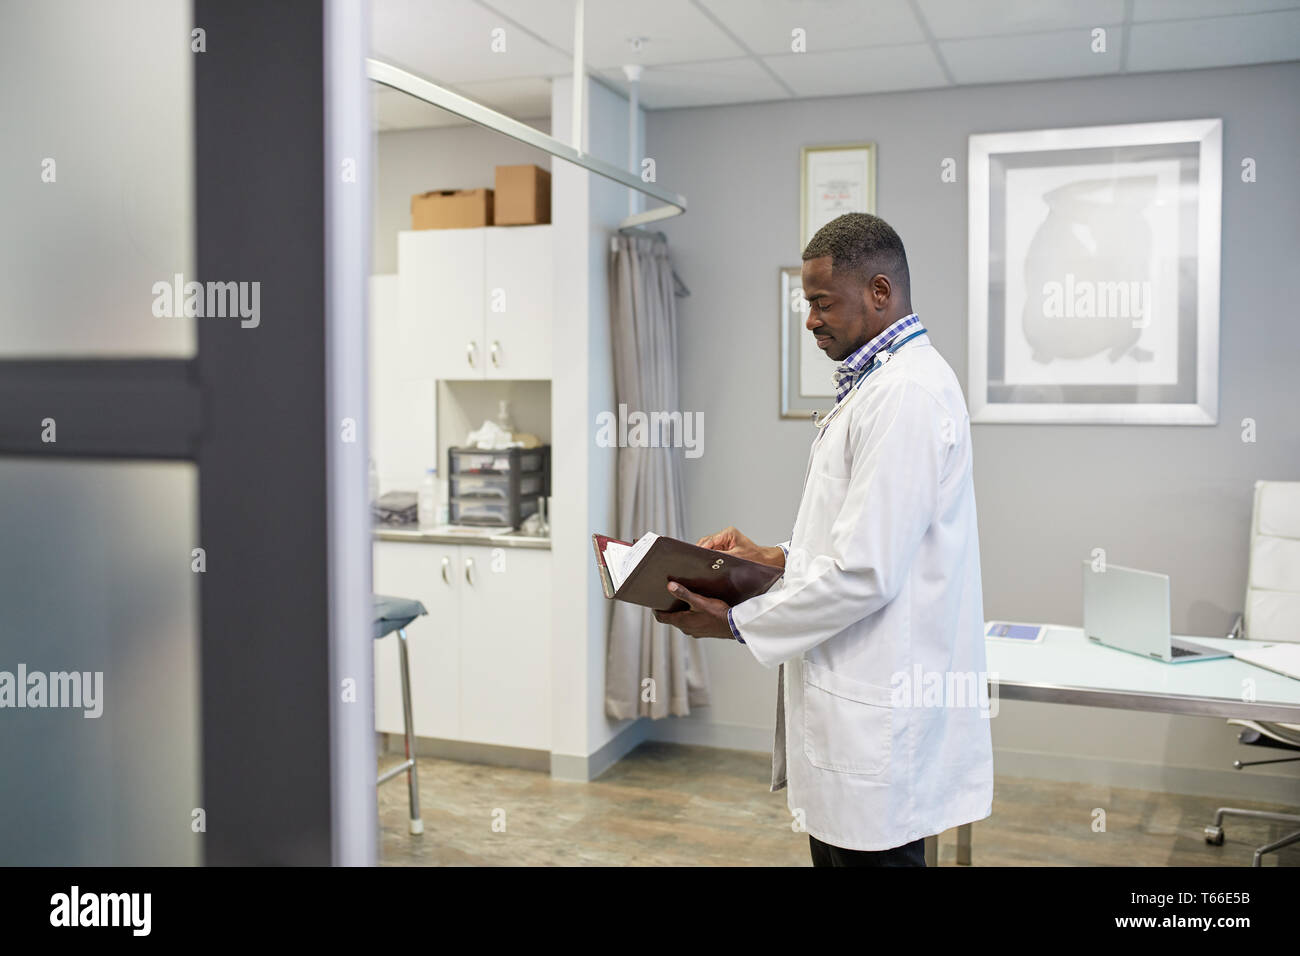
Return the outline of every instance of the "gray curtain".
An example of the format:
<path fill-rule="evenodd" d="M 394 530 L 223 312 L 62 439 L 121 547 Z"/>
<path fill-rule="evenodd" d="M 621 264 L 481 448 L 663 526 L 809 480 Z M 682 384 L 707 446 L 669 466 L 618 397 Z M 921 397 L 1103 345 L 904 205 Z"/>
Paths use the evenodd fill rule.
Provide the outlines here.
<path fill-rule="evenodd" d="M 611 256 L 611 316 L 616 405 L 625 405 L 628 412 L 680 412 L 677 367 L 677 313 L 671 264 L 666 241 L 618 235 Z M 613 718 L 681 716 L 709 703 L 707 665 L 699 642 L 655 620 L 651 610 L 616 600 L 612 605 L 606 675 L 606 713 Z M 659 431 L 659 447 L 622 447 L 618 448 L 617 537 L 630 542 L 648 531 L 693 541 L 684 534 L 681 436 L 672 425 Z"/>

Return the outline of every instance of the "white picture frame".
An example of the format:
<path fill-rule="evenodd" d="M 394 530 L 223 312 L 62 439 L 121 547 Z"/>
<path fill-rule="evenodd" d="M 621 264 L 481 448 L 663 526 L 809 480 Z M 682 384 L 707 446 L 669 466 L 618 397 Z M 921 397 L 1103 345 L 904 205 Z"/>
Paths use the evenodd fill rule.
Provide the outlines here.
<path fill-rule="evenodd" d="M 800 251 L 804 249 L 818 229 L 837 216 L 851 212 L 875 213 L 876 198 L 875 189 L 876 150 L 874 142 L 842 145 L 803 147 L 801 151 L 801 192 Z"/>
<path fill-rule="evenodd" d="M 972 135 L 969 141 L 969 402 L 972 423 L 1014 422 L 1214 425 L 1218 417 L 1218 389 L 1222 128 L 1220 118 Z"/>
<path fill-rule="evenodd" d="M 804 326 L 810 309 L 803 295 L 800 266 L 790 266 L 779 269 L 779 304 L 778 317 L 780 336 L 779 350 L 780 362 L 780 418 L 810 420 L 815 413 L 826 414 L 835 404 L 834 372 L 838 364 L 816 345 L 812 335 Z"/>

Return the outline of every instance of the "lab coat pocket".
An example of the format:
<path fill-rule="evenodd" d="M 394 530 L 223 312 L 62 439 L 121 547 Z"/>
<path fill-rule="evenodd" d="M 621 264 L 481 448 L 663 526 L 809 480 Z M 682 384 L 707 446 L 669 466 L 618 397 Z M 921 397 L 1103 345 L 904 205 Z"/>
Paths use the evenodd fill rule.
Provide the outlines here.
<path fill-rule="evenodd" d="M 861 682 L 836 673 L 804 658 L 804 754 L 813 766 L 827 770 L 851 774 L 878 775 L 887 769 L 892 747 L 892 713 L 890 688 Z"/>

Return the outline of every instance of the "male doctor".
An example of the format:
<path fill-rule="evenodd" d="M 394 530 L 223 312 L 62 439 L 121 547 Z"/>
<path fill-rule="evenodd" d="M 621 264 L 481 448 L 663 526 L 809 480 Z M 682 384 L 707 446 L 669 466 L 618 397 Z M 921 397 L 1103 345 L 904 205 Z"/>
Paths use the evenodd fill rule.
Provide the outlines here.
<path fill-rule="evenodd" d="M 792 536 L 781 546 L 761 547 L 732 527 L 698 542 L 705 547 L 784 568 L 784 575 L 768 592 L 733 606 L 669 584 L 691 609 L 655 615 L 689 635 L 739 640 L 764 666 L 780 666 L 771 790 L 788 786 L 788 807 L 808 831 L 813 865 L 924 865 L 923 838 L 990 815 L 993 779 L 980 571 L 968 411 L 954 372 L 932 344 L 910 302 L 909 272 L 903 244 L 894 229 L 877 216 L 851 212 L 818 230 L 803 253 L 802 286 L 811 310 L 805 326 L 835 362 L 836 405 L 818 422 Z"/>

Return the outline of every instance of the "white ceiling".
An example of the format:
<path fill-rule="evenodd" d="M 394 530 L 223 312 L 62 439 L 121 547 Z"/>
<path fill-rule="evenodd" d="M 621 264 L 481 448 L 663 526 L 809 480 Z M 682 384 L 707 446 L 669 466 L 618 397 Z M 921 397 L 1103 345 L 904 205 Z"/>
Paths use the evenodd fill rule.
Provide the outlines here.
<path fill-rule="evenodd" d="M 642 64 L 641 101 L 648 110 L 1053 78 L 1217 67 L 1300 59 L 1300 0 L 783 0 L 586 0 L 584 55 L 588 71 L 615 89 L 627 90 L 622 65 Z M 572 73 L 574 0 L 371 0 L 373 55 L 407 68 L 517 119 L 549 117 L 551 77 Z M 380 130 L 456 124 L 461 120 L 398 92 L 375 86 L 376 114 Z M 1093 28 L 1106 29 L 1106 53 L 1091 52 Z M 793 30 L 805 30 L 807 52 L 790 52 Z M 493 32 L 504 30 L 505 51 L 492 51 Z"/>

